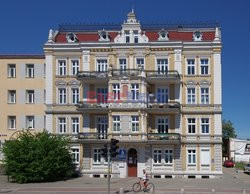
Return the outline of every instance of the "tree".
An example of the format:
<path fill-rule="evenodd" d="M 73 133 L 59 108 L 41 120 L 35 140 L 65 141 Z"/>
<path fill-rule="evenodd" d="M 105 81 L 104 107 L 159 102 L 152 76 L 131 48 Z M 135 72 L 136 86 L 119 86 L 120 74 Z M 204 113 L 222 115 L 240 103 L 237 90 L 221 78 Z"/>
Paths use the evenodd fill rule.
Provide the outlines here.
<path fill-rule="evenodd" d="M 236 138 L 237 136 L 235 129 L 232 122 L 229 120 L 227 120 L 223 119 L 222 124 L 222 137 L 223 143 L 222 147 L 223 151 L 223 156 L 227 157 L 229 156 L 228 149 L 229 138 Z"/>
<path fill-rule="evenodd" d="M 13 181 L 20 183 L 35 182 L 54 181 L 62 179 L 71 176 L 74 170 L 74 167 L 71 155 L 69 151 L 68 139 L 51 134 L 45 131 L 40 133 L 32 134 L 27 130 L 20 132 L 16 139 L 10 140 L 5 142 L 3 146 L 3 150 L 4 158 L 3 162 L 6 173 Z"/>

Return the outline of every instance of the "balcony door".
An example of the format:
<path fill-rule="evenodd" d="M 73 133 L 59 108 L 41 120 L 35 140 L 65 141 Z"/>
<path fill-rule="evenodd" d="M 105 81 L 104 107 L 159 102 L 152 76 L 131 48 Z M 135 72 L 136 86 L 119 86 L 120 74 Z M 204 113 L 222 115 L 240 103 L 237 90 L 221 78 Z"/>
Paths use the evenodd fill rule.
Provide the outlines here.
<path fill-rule="evenodd" d="M 107 71 L 107 59 L 97 59 L 96 64 L 97 62 L 97 67 L 96 68 L 98 72 L 103 72 Z"/>
<path fill-rule="evenodd" d="M 168 59 L 157 59 L 157 68 L 158 74 L 167 74 L 168 70 Z"/>
<path fill-rule="evenodd" d="M 167 103 L 168 101 L 168 88 L 166 87 L 159 87 L 161 88 L 157 88 L 157 103 Z"/>
<path fill-rule="evenodd" d="M 158 133 L 162 134 L 164 133 L 168 133 L 169 124 L 168 117 L 157 117 L 157 127 Z"/>
<path fill-rule="evenodd" d="M 97 102 L 101 104 L 103 104 L 107 103 L 108 92 L 108 88 L 97 88 Z"/>
<path fill-rule="evenodd" d="M 97 126 L 95 127 L 97 127 L 98 137 L 100 139 L 107 139 L 107 135 L 108 123 L 108 117 L 106 116 L 97 116 L 96 120 L 97 122 L 96 121 Z"/>

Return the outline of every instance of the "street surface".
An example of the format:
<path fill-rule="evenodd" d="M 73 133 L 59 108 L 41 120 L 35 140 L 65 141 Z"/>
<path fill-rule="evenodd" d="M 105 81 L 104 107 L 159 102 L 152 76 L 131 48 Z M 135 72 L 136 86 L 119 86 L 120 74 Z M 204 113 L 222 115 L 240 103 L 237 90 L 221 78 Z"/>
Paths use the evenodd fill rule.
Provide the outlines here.
<path fill-rule="evenodd" d="M 155 193 L 158 194 L 180 194 L 183 188 L 186 194 L 192 193 L 201 194 L 212 193 L 212 189 L 214 189 L 216 194 L 237 194 L 242 193 L 244 188 L 246 194 L 248 193 L 250 194 L 250 175 L 244 174 L 243 172 L 239 172 L 238 178 L 235 178 L 235 169 L 228 169 L 224 168 L 224 177 L 221 179 L 151 179 L 150 181 L 155 184 Z M 43 183 L 21 184 L 11 183 L 7 182 L 7 178 L 4 176 L 0 176 L 0 193 L 27 194 L 33 194 L 31 193 L 40 194 L 84 194 L 103 194 L 107 193 L 107 179 L 101 178 L 92 178 L 82 177 L 65 181 L 61 181 L 50 183 Z M 137 178 L 129 178 L 125 179 L 111 179 L 111 188 L 112 194 L 119 193 L 120 188 L 123 188 L 125 192 L 123 193 L 134 194 L 131 190 L 133 183 L 137 181 Z"/>

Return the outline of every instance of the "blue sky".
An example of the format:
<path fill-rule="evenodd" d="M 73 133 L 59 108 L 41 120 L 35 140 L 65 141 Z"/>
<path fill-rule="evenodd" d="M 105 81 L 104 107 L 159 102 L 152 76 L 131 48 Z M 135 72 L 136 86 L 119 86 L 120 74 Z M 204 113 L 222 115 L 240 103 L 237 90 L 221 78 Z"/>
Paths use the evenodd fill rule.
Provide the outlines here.
<path fill-rule="evenodd" d="M 58 1 L 46 0 L 37 1 L 31 0 L 1 0 L 0 23 L 0 54 L 16 54 L 23 53 L 30 54 L 42 53 L 42 47 L 48 36 L 48 30 L 51 28 L 56 29 L 59 23 L 109 22 L 120 23 L 126 18 L 126 14 L 131 10 L 133 4 L 137 17 L 142 23 L 151 22 L 172 22 L 185 21 L 189 22 L 196 21 L 217 21 L 221 24 L 222 30 L 223 52 L 222 56 L 223 84 L 223 118 L 229 119 L 233 122 L 239 137 L 244 138 L 250 138 L 250 126 L 247 121 L 250 121 L 250 80 L 250 10 L 250 1 L 246 0 L 211 0 L 207 1 L 197 0 L 180 0 L 176 1 L 162 0 L 73 0 L 62 0 Z"/>

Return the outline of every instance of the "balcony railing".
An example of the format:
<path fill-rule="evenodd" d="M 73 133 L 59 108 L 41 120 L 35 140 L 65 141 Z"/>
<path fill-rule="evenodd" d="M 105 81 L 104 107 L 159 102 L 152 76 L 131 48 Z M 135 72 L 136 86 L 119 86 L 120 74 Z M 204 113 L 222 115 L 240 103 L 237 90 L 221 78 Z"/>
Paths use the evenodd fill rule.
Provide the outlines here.
<path fill-rule="evenodd" d="M 146 77 L 149 78 L 161 78 L 176 79 L 180 79 L 180 75 L 179 75 L 178 71 L 174 70 L 162 71 L 152 70 L 154 71 L 146 70 Z"/>
<path fill-rule="evenodd" d="M 101 133 L 94 132 L 90 133 L 79 133 L 78 135 L 78 139 L 87 140 L 94 140 L 103 139 L 107 139 L 107 135 L 108 137 L 107 133 Z"/>
<path fill-rule="evenodd" d="M 176 133 L 148 133 L 148 140 L 179 140 L 181 139 L 180 134 Z"/>
<path fill-rule="evenodd" d="M 132 77 L 136 77 L 141 75 L 141 71 L 140 71 L 137 69 L 124 69 L 126 70 L 122 69 L 112 69 L 111 72 L 112 77 L 118 77 L 123 76 Z"/>
<path fill-rule="evenodd" d="M 79 73 L 78 71 L 77 78 L 80 79 L 102 79 L 100 80 L 107 79 L 108 77 L 108 72 L 106 71 L 101 71 L 103 72 L 97 71 L 80 71 Z"/>
<path fill-rule="evenodd" d="M 154 109 L 163 108 L 175 108 L 179 109 L 180 108 L 180 104 L 179 102 L 172 101 L 170 102 L 161 103 L 159 102 L 154 103 L 153 101 L 151 104 L 151 102 L 147 104 L 147 107 L 150 108 Z"/>

